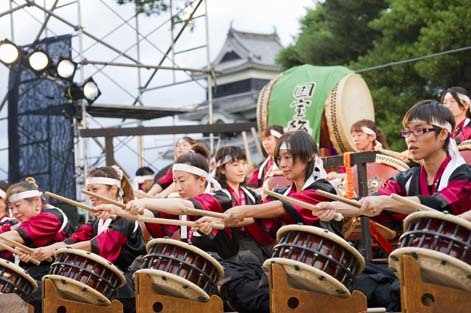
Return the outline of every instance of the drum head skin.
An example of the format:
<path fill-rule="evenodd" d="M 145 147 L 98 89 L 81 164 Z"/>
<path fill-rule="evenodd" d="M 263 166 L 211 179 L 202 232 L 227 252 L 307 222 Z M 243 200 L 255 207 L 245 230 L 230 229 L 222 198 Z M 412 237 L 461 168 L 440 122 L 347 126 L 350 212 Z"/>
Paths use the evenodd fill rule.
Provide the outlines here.
<path fill-rule="evenodd" d="M 299 289 L 312 291 L 334 296 L 345 298 L 351 297 L 350 291 L 339 281 L 330 275 L 316 268 L 297 261 L 283 258 L 270 258 L 264 262 L 263 267 L 270 271 L 272 262 L 273 263 L 281 264 L 286 272 L 288 279 L 288 283 L 291 287 Z"/>
<path fill-rule="evenodd" d="M 356 122 L 363 119 L 368 119 L 374 121 L 375 117 L 374 112 L 374 104 L 370 92 L 366 83 L 360 75 L 356 74 L 349 74 L 343 78 L 331 92 L 325 104 L 325 114 L 328 126 L 330 138 L 337 152 L 341 153 L 349 151 L 355 151 L 355 146 L 350 131 L 352 125 Z"/>
<path fill-rule="evenodd" d="M 64 276 L 48 274 L 49 275 L 45 275 L 43 279 L 51 279 L 54 283 L 59 293 L 63 298 L 97 305 L 106 306 L 111 304 L 111 301 L 101 293 L 83 283 L 79 282 L 75 280 Z"/>
<path fill-rule="evenodd" d="M 150 269 L 141 269 L 135 272 L 138 273 L 144 273 L 148 275 L 152 282 L 152 287 L 156 289 L 156 292 L 160 294 L 178 297 L 192 300 L 201 301 L 207 301 L 211 298 L 204 290 L 195 284 L 185 279 L 171 273 L 165 272 L 160 270 Z"/>
<path fill-rule="evenodd" d="M 399 260 L 402 255 L 412 255 L 421 269 L 422 280 L 426 282 L 467 291 L 471 291 L 471 279 L 469 278 L 471 274 L 471 266 L 461 261 L 446 254 L 428 249 L 413 247 L 405 247 L 394 250 L 389 257 L 389 264 L 390 266 L 397 276 L 399 276 Z"/>

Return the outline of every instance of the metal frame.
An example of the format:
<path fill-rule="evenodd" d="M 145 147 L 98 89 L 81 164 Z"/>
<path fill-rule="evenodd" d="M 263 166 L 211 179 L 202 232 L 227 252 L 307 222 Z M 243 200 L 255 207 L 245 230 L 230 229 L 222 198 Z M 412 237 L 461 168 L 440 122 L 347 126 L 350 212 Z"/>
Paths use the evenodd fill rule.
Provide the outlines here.
<path fill-rule="evenodd" d="M 80 79 L 83 83 L 85 76 L 84 66 L 92 66 L 97 69 L 91 76 L 99 73 L 107 77 L 109 81 L 133 99 L 131 104 L 146 107 L 141 96 L 145 93 L 157 89 L 171 87 L 178 84 L 194 82 L 202 88 L 207 87 L 190 73 L 202 73 L 207 74 L 207 85 L 212 84 L 212 71 L 209 56 L 209 36 L 207 6 L 207 0 L 193 0 L 177 11 L 173 4 L 173 0 L 170 0 L 170 12 L 164 13 L 169 15 L 164 22 L 155 26 L 148 34 L 141 33 L 140 26 L 142 22 L 136 14 L 126 19 L 103 0 L 98 0 L 106 9 L 107 13 L 117 16 L 121 23 L 101 38 L 91 32 L 86 30 L 82 22 L 83 9 L 81 0 L 70 1 L 58 0 L 43 1 L 23 0 L 10 0 L 8 9 L 0 13 L 0 18 L 10 18 L 10 39 L 15 43 L 15 24 L 23 21 L 15 21 L 15 12 L 24 11 L 40 24 L 39 30 L 31 40 L 33 42 L 46 35 L 57 35 L 58 30 L 52 25 L 51 21 L 58 21 L 72 29 L 78 40 L 78 46 L 74 51 L 77 55 L 82 65 L 80 69 Z M 76 139 L 76 153 L 77 177 L 85 176 L 88 166 L 88 137 L 83 137 L 79 135 L 87 132 L 89 122 L 93 121 L 84 109 L 86 104 L 82 100 L 82 122 L 75 121 Z M 175 52 L 175 45 L 191 23 L 203 17 L 204 18 L 205 44 Z M 137 89 L 131 90 L 102 70 L 112 67 L 129 67 L 136 68 L 138 80 Z M 189 53 L 206 47 L 207 63 L 205 68 L 199 68 L 180 67 L 175 61 L 175 55 Z M 114 46 L 106 39 L 121 29 L 125 25 L 134 30 L 136 38 L 134 44 L 125 48 Z M 170 24 L 171 45 L 166 48 L 160 48 L 148 38 L 156 31 Z M 97 44 L 118 55 L 109 60 L 85 60 L 85 53 Z M 156 64 L 141 64 L 141 45 L 144 41 L 161 54 L 160 60 Z M 159 70 L 169 70 L 173 72 L 173 83 L 156 86 L 150 86 Z M 71 23 L 59 10 L 73 4 L 76 8 L 77 24 Z M 138 139 L 137 151 L 133 150 L 138 156 L 138 166 L 144 163 L 144 148 L 142 139 Z M 187 12 L 189 17 L 180 22 L 175 22 L 171 16 Z M 186 81 L 176 81 L 175 71 L 182 71 L 189 77 Z M 141 69 L 153 69 L 152 73 L 143 84 Z M 44 19 L 40 20 L 30 12 L 34 10 L 44 12 Z M 212 111 L 212 95 L 209 91 L 208 95 L 210 115 Z M 102 149 L 102 157 L 106 148 L 98 139 L 93 138 Z M 92 43 L 89 47 L 84 46 L 84 38 L 92 39 Z M 129 147 L 126 139 L 117 138 L 120 144 Z M 0 105 L 0 112 L 2 111 L 7 100 L 6 94 Z M 120 57 L 128 59 L 129 63 L 117 62 Z M 164 66 L 165 61 L 170 61 L 173 66 Z M 136 48 L 136 56 L 132 55 L 130 50 Z M 143 125 L 137 122 L 138 127 Z M 210 148 L 213 148 L 212 139 Z M 204 7 L 200 6 L 204 1 Z M 178 32 L 174 33 L 177 28 Z"/>

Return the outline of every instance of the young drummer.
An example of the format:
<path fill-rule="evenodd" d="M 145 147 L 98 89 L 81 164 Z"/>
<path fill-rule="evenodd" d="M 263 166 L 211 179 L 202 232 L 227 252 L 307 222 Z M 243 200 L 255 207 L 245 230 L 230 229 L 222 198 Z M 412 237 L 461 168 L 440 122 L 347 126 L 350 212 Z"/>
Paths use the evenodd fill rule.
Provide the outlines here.
<path fill-rule="evenodd" d="M 126 219 L 119 217 L 105 219 L 93 217 L 65 240 L 42 248 L 38 248 L 33 255 L 41 260 L 51 257 L 57 249 L 67 247 L 89 251 L 99 255 L 116 265 L 126 276 L 126 285 L 118 289 L 118 298 L 123 304 L 125 312 L 135 312 L 134 289 L 131 274 L 127 269 L 138 255 L 146 254 L 145 245 L 141 229 L 136 221 Z M 133 199 L 133 192 L 130 183 L 117 166 L 92 169 L 88 174 L 86 181 L 87 190 L 105 197 L 124 203 L 128 202 Z M 91 196 L 90 200 L 97 211 L 97 215 L 101 214 L 104 208 L 113 209 L 114 205 L 106 204 L 101 200 Z"/>
<path fill-rule="evenodd" d="M 316 194 L 315 189 L 322 189 L 329 192 L 335 193 L 333 186 L 325 180 L 326 174 L 322 164 L 322 160 L 318 156 L 318 148 L 312 137 L 308 133 L 301 131 L 292 131 L 281 136 L 277 144 L 274 152 L 276 165 L 278 166 L 288 180 L 292 181 L 292 185 L 285 190 L 282 191 L 283 195 L 297 199 L 310 204 L 315 204 L 326 199 Z M 271 218 L 278 217 L 280 222 L 277 226 L 300 223 L 308 225 L 319 225 L 319 219 L 312 215 L 311 211 L 285 201 L 275 200 L 268 198 L 262 204 L 254 205 L 242 205 L 234 207 L 227 211 L 224 221 L 228 226 L 232 226 L 237 225 L 239 221 L 245 218 Z M 339 225 L 332 223 L 332 230 L 340 234 Z"/>
<path fill-rule="evenodd" d="M 28 176 L 25 181 L 11 185 L 7 190 L 6 197 L 13 216 L 19 223 L 13 227 L 13 223 L 7 221 L 4 227 L 4 231 L 0 236 L 27 246 L 31 248 L 35 248 L 45 246 L 65 239 L 71 233 L 72 229 L 68 222 L 67 216 L 59 209 L 50 205 L 45 203 L 42 198 L 42 193 L 39 189 L 34 178 Z M 28 300 L 35 308 L 35 312 L 41 312 L 41 278 L 48 273 L 50 263 L 44 262 L 37 266 L 27 262 L 31 260 L 31 255 L 24 253 L 19 259 L 24 262 L 20 264 L 25 267 L 30 275 L 38 282 L 39 289 L 30 295 Z M 5 252 L 3 252 L 2 257 L 5 257 Z M 4 250 L 0 245 L 0 251 Z"/>
<path fill-rule="evenodd" d="M 183 225 L 180 229 L 180 239 L 190 242 L 205 251 L 216 253 L 218 257 L 223 259 L 235 256 L 239 250 L 238 230 L 234 229 L 216 230 L 211 227 L 213 219 L 195 216 L 185 216 L 184 208 L 193 208 L 222 213 L 231 207 L 231 201 L 225 196 L 210 194 L 211 184 L 217 189 L 221 189 L 219 185 L 208 173 L 209 169 L 208 160 L 209 152 L 202 144 L 192 145 L 192 150 L 180 156 L 173 165 L 173 178 L 176 190 L 181 198 L 169 198 L 163 199 L 147 198 L 131 201 L 128 205 L 129 212 L 134 215 L 139 214 L 158 217 L 179 219 L 177 218 L 196 220 L 200 225 L 195 229 L 189 229 Z M 154 228 L 159 228 L 161 233 L 165 233 L 165 228 L 157 224 L 145 223 L 151 233 L 158 233 Z"/>
<path fill-rule="evenodd" d="M 360 199 L 361 205 L 360 210 L 338 202 L 327 202 L 316 205 L 320 209 L 314 213 L 324 220 L 329 220 L 337 210 L 341 208 L 344 215 L 354 216 L 365 215 L 372 216 L 376 221 L 395 229 L 401 229 L 403 217 L 415 211 L 409 206 L 391 198 L 390 194 L 397 194 L 440 211 L 447 211 L 453 214 L 457 215 L 469 210 L 469 204 L 471 200 L 471 170 L 465 163 L 456 147 L 456 143 L 450 136 L 455 124 L 453 116 L 449 110 L 436 101 L 430 100 L 425 100 L 414 105 L 405 115 L 403 121 L 404 129 L 401 134 L 405 139 L 410 155 L 416 160 L 422 160 L 421 165 L 400 173 L 392 178 L 373 195 Z"/>
<path fill-rule="evenodd" d="M 216 153 L 215 158 L 217 166 L 215 172 L 215 177 L 223 188 L 215 193 L 231 198 L 232 206 L 260 204 L 261 200 L 261 196 L 254 191 L 245 187 L 245 182 L 247 171 L 246 157 L 245 153 L 240 147 L 234 146 L 227 146 L 219 149 Z M 262 262 L 271 256 L 271 251 L 273 244 L 273 235 L 265 231 L 263 224 L 260 220 L 255 220 L 254 223 L 249 224 L 241 229 L 239 254 L 241 261 Z"/>

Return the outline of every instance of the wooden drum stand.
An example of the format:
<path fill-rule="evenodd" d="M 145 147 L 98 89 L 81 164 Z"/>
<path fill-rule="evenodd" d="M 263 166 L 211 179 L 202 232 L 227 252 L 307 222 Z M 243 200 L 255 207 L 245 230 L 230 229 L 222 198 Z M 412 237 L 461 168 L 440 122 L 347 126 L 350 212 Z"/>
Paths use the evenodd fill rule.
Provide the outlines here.
<path fill-rule="evenodd" d="M 461 313 L 470 312 L 471 302 L 471 293 L 461 290 L 423 282 L 421 278 L 420 268 L 413 257 L 409 255 L 402 255 L 400 259 L 400 272 L 401 294 L 401 305 L 403 313 L 441 313 L 446 312 Z"/>
<path fill-rule="evenodd" d="M 215 313 L 222 313 L 224 312 L 222 299 L 213 294 L 208 302 L 203 302 L 171 296 L 158 294 L 153 289 L 151 280 L 147 274 L 136 272 L 135 277 L 136 313 L 162 312 L 167 313 L 185 313 L 189 312 L 196 313 L 204 313 L 208 312 Z"/>
<path fill-rule="evenodd" d="M 79 313 L 83 312 L 98 313 L 123 313 L 123 306 L 120 301 L 116 300 L 112 301 L 111 305 L 104 306 L 71 300 L 64 299 L 59 297 L 57 288 L 52 280 L 43 277 L 43 313 Z"/>
<path fill-rule="evenodd" d="M 293 288 L 288 286 L 287 277 L 285 270 L 280 264 L 273 263 L 271 266 L 270 277 L 270 303 L 271 313 L 285 313 L 289 312 L 302 313 L 309 313 L 313 312 L 320 313 L 354 313 L 367 311 L 367 301 L 365 296 L 359 291 L 353 291 L 351 297 L 347 298 L 341 298 Z"/>
<path fill-rule="evenodd" d="M 1 304 L 0 312 L 5 313 L 34 313 L 34 307 L 23 300 L 16 294 L 14 293 L 7 293 L 5 294 L 0 294 L 0 306 Z"/>

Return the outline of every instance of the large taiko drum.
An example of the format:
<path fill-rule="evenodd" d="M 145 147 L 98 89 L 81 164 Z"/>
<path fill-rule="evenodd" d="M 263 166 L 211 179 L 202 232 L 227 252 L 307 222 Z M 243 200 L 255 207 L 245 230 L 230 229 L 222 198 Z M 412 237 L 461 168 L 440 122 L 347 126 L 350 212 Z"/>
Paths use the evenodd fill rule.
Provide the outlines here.
<path fill-rule="evenodd" d="M 408 215 L 404 221 L 404 233 L 400 238 L 400 247 L 392 252 L 389 257 L 389 265 L 397 274 L 399 270 L 399 260 L 402 255 L 412 255 L 421 269 L 422 279 L 427 282 L 444 286 L 461 289 L 467 291 L 471 291 L 471 223 L 461 218 L 451 215 L 438 212 L 421 211 Z"/>
<path fill-rule="evenodd" d="M 313 291 L 341 297 L 349 297 L 353 281 L 354 276 L 363 270 L 365 265 L 364 259 L 359 252 L 339 236 L 325 229 L 312 226 L 300 225 L 288 225 L 280 228 L 277 234 L 278 243 L 274 248 L 273 257 L 265 261 L 263 265 L 266 269 L 270 270 L 272 263 L 277 263 L 283 265 L 288 277 L 288 283 L 294 288 Z"/>
<path fill-rule="evenodd" d="M 100 305 L 110 305 L 112 300 L 117 296 L 118 288 L 124 285 L 126 281 L 124 274 L 113 264 L 100 256 L 88 251 L 68 248 L 60 248 L 55 253 L 55 261 L 51 264 L 49 274 L 44 276 L 45 279 L 51 279 L 54 283 L 60 295 L 65 298 L 77 301 Z"/>
<path fill-rule="evenodd" d="M 224 270 L 217 260 L 204 251 L 196 247 L 177 240 L 160 238 L 151 240 L 146 246 L 148 253 L 144 258 L 143 268 L 137 271 L 138 272 L 147 274 L 151 280 L 153 285 L 157 292 L 161 294 L 184 298 L 201 301 L 209 301 L 211 294 L 217 294 L 217 282 L 224 277 Z"/>
<path fill-rule="evenodd" d="M 18 266 L 4 259 L 0 258 L 0 294 L 15 293 L 19 296 L 26 301 L 29 295 L 36 290 L 38 286 L 36 282 L 25 270 Z"/>
<path fill-rule="evenodd" d="M 468 165 L 471 165 L 471 140 L 467 140 L 462 142 L 457 146 L 460 152 L 460 153 Z"/>
<path fill-rule="evenodd" d="M 280 74 L 263 88 L 258 99 L 257 110 L 257 118 L 258 128 L 262 130 L 271 125 L 282 125 L 287 131 L 296 129 L 307 130 L 315 139 L 321 148 L 329 148 L 334 147 L 338 153 L 355 150 L 350 133 L 351 126 L 359 120 L 364 119 L 374 120 L 374 105 L 367 85 L 360 75 L 356 74 L 344 67 L 339 66 L 323 67 L 308 65 L 302 65 L 290 69 Z"/>

